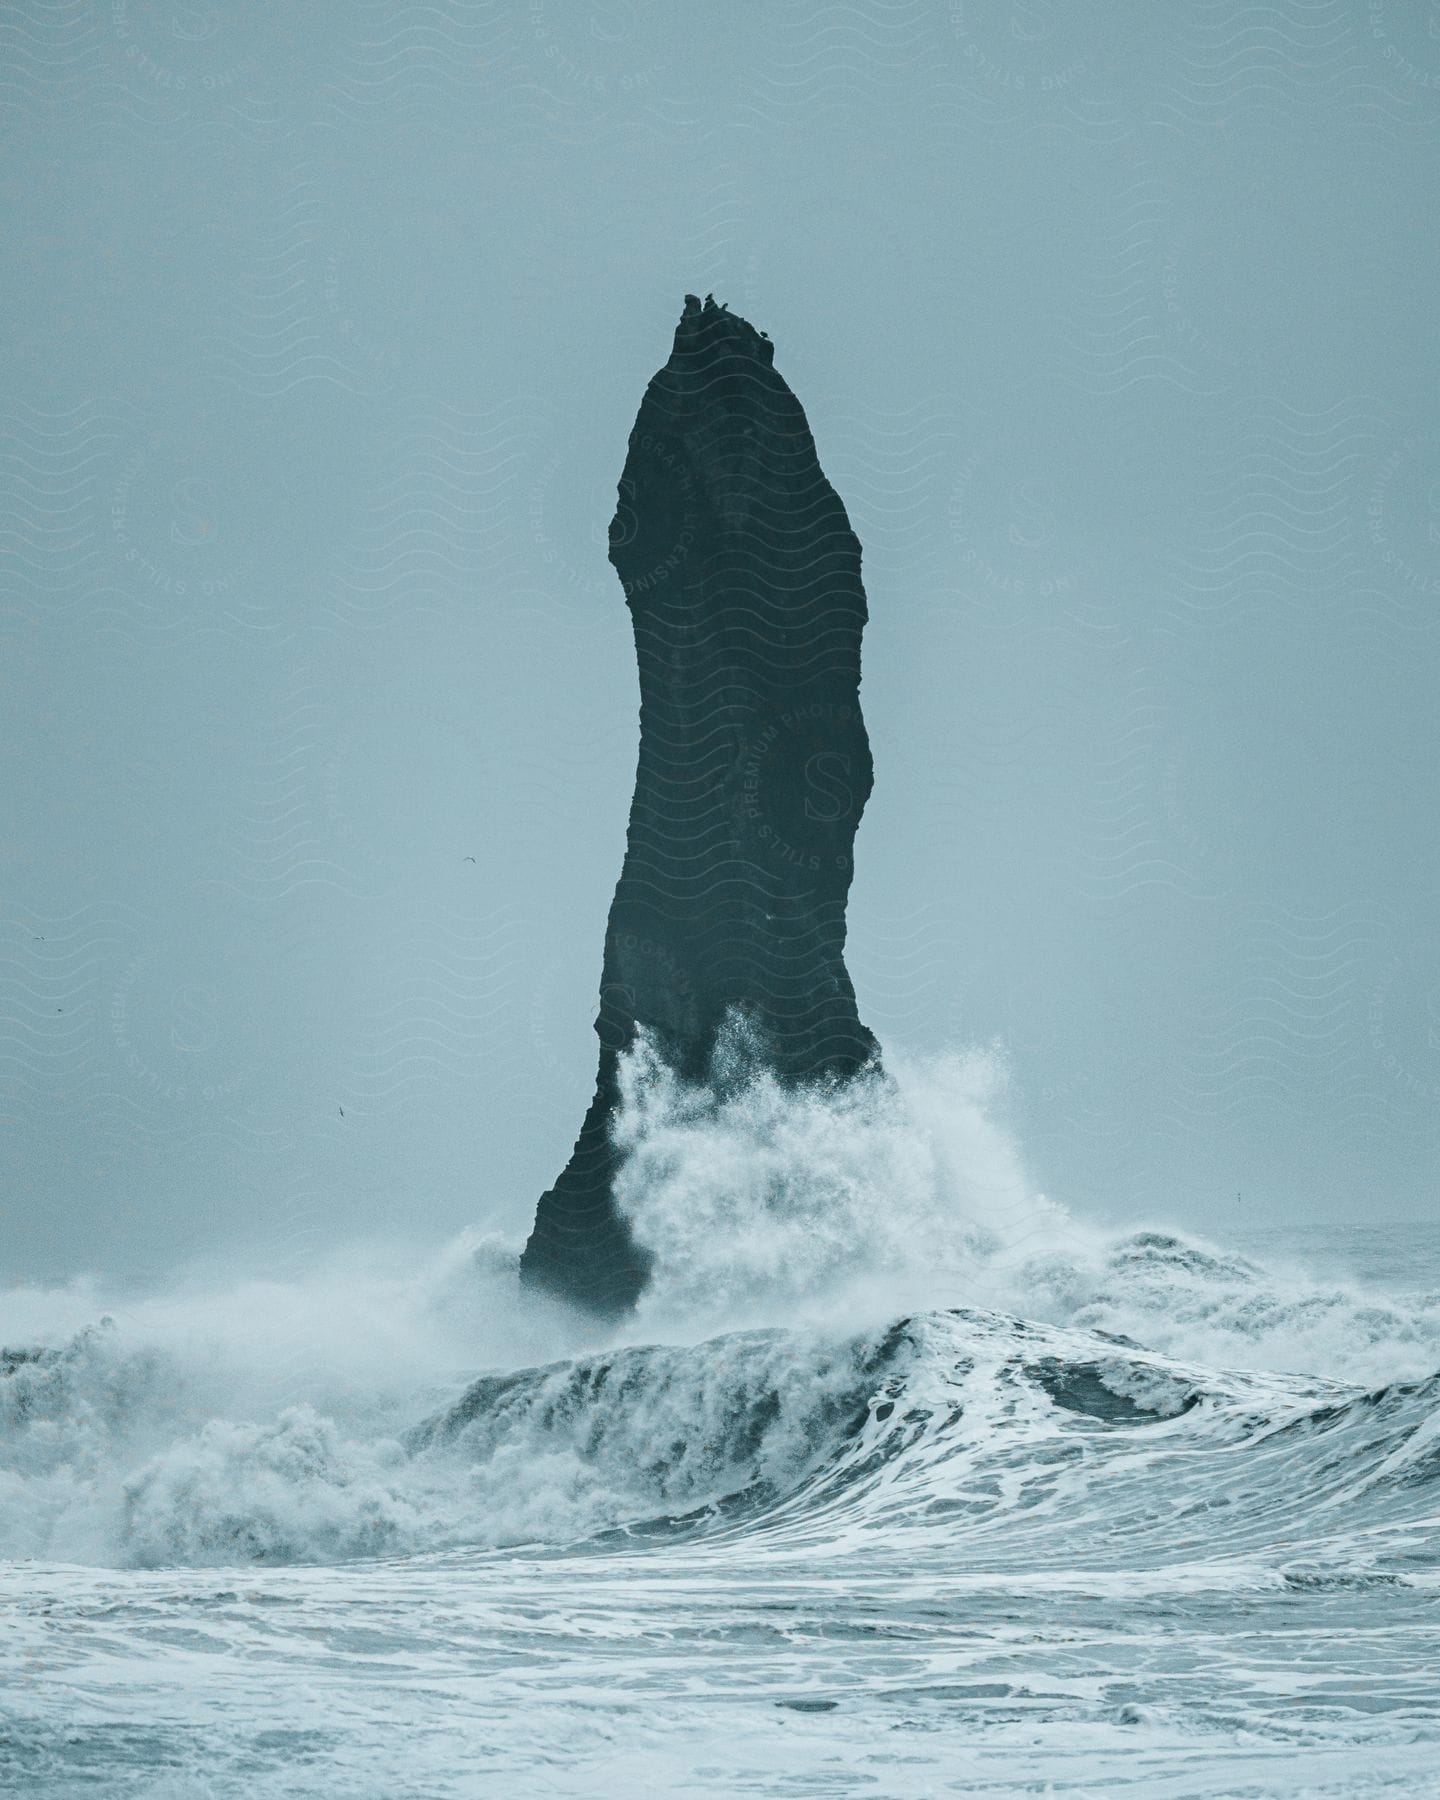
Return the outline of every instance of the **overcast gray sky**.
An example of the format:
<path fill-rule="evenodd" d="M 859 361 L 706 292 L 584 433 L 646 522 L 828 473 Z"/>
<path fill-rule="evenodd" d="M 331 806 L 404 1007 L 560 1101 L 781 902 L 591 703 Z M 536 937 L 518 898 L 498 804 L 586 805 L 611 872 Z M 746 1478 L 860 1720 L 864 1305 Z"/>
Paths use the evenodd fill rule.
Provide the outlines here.
<path fill-rule="evenodd" d="M 769 333 L 863 544 L 871 610 L 863 677 L 878 780 L 858 843 L 849 958 L 865 1016 L 884 1042 L 915 1050 L 1000 1038 L 1010 1050 L 1017 1124 L 1038 1183 L 1083 1213 L 1207 1225 L 1252 1223 L 1435 1216 L 1440 968 L 1435 935 L 1440 446 L 1434 316 L 1440 48 L 1434 7 L 1383 0 L 1121 7 L 1085 0 L 670 6 L 635 0 L 226 7 L 197 0 L 16 1 L 0 20 L 6 335 L 0 347 L 0 551 L 3 718 L 3 1275 L 136 1270 L 245 1243 L 277 1265 L 381 1227 L 434 1236 L 477 1221 L 520 1232 L 568 1153 L 593 1081 L 595 988 L 634 768 L 637 693 L 627 616 L 603 547 L 628 428 L 687 291 L 713 292 Z"/>

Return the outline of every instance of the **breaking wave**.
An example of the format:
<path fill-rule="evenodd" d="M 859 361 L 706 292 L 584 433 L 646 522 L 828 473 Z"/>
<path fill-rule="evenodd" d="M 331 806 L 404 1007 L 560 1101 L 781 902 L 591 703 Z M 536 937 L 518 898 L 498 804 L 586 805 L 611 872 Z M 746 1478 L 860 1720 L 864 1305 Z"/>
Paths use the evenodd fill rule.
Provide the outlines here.
<path fill-rule="evenodd" d="M 303 1281 L 175 1291 L 119 1305 L 86 1284 L 0 1295 L 0 1555 L 129 1567 L 330 1562 L 456 1549 L 757 1537 L 774 1549 L 825 1541 L 835 1552 L 944 1536 L 951 1558 L 1034 1569 L 1053 1559 L 1133 1573 L 1170 1555 L 1180 1518 L 1208 1555 L 1304 1543 L 1264 1579 L 1404 1578 L 1431 1558 L 1418 1533 L 1440 1481 L 1440 1295 L 1391 1298 L 1238 1257 L 1171 1228 L 1102 1233 L 1035 1192 L 1003 1123 L 1003 1069 L 978 1054 L 907 1065 L 833 1092 L 783 1090 L 761 1071 L 687 1087 L 643 1044 L 626 1064 L 621 1200 L 657 1271 L 638 1313 L 614 1339 L 518 1287 L 513 1255 L 489 1240 L 461 1240 L 400 1276 L 392 1259 L 338 1258 Z"/>

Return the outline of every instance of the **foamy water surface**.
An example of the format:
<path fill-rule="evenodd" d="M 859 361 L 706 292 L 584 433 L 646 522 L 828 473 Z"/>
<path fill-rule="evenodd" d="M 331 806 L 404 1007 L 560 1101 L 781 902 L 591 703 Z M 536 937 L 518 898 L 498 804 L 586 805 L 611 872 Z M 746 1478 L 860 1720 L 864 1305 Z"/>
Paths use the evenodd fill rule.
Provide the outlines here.
<path fill-rule="evenodd" d="M 1033 1192 L 997 1113 L 1001 1076 L 986 1058 L 950 1058 L 838 1096 L 784 1096 L 759 1077 L 715 1092 L 686 1089 L 643 1051 L 629 1066 L 625 1207 L 657 1258 L 657 1281 L 626 1330 L 609 1336 L 518 1289 L 505 1247 L 469 1240 L 426 1256 L 339 1254 L 298 1282 L 181 1283 L 123 1299 L 94 1283 L 0 1295 L 0 1643 L 0 1785 L 36 1795 L 917 1795 L 1353 1796 L 1439 1792 L 1440 1230 L 1405 1226 L 1208 1243 L 1166 1225 L 1104 1233 Z"/>

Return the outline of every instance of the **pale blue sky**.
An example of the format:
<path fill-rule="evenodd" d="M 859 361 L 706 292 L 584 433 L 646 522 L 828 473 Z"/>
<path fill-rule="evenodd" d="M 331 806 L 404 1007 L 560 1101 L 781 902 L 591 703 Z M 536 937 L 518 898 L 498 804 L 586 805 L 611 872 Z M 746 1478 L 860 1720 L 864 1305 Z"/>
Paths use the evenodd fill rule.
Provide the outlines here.
<path fill-rule="evenodd" d="M 244 1243 L 276 1265 L 350 1232 L 444 1233 L 481 1220 L 518 1233 L 567 1155 L 594 1076 L 594 994 L 634 768 L 636 688 L 626 614 L 603 544 L 629 425 L 687 291 L 713 292 L 769 333 L 863 542 L 871 611 L 863 678 L 878 777 L 858 845 L 849 958 L 865 1017 L 885 1042 L 919 1050 L 999 1038 L 1010 1048 L 1016 1123 L 1038 1183 L 1082 1212 L 1216 1226 L 1243 1205 L 1248 1223 L 1434 1216 L 1440 1059 L 1435 821 L 1440 495 L 1433 215 L 1440 77 L 1433 9 L 1381 0 L 1121 9 L 1097 4 L 551 4 L 220 8 L 188 0 L 44 7 L 22 0 L 0 22 L 6 335 L 0 354 L 0 578 L 7 775 L 3 815 L 4 1273 L 137 1269 Z"/>

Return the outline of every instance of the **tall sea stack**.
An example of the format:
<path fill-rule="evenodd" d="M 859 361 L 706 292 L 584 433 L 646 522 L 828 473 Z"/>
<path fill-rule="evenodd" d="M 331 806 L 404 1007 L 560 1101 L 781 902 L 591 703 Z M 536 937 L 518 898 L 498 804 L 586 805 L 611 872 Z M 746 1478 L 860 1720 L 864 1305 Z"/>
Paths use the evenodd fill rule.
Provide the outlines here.
<path fill-rule="evenodd" d="M 861 636 L 867 615 L 859 542 L 820 465 L 802 406 L 774 368 L 771 341 L 724 306 L 687 295 L 669 360 L 648 385 L 629 443 L 608 550 L 632 614 L 640 681 L 640 749 L 624 864 L 608 919 L 597 1029 L 601 1044 L 597 1088 L 567 1168 L 540 1201 L 521 1275 L 602 1316 L 630 1309 L 646 1283 L 650 1265 L 616 1206 L 612 1185 L 620 1159 L 609 1129 L 619 1103 L 618 1060 L 643 1028 L 670 1065 L 691 1082 L 712 1079 L 717 1036 L 730 1015 L 745 1018 L 745 1039 L 782 1082 L 842 1082 L 876 1059 L 877 1043 L 859 1019 L 843 954 L 854 835 L 872 784 L 871 754 L 859 702 Z"/>

